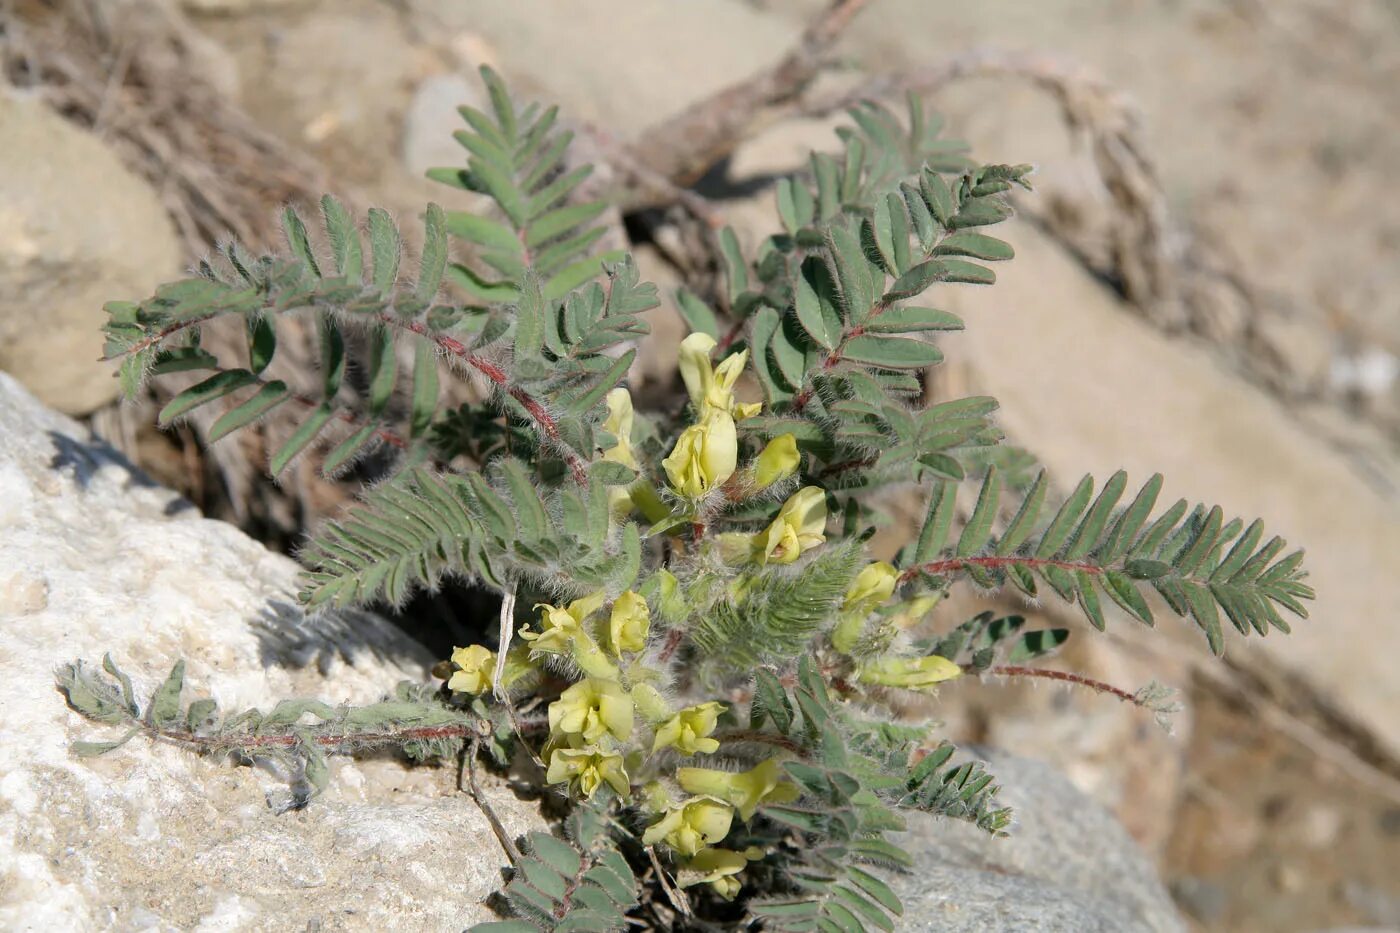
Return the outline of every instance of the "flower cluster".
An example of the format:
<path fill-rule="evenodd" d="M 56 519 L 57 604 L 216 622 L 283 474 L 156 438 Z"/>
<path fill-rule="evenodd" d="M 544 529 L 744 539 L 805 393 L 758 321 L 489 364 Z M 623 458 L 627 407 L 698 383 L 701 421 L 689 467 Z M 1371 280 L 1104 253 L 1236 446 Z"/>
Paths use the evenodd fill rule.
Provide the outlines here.
<path fill-rule="evenodd" d="M 675 709 L 648 680 L 650 667 L 635 662 L 647 647 L 651 614 L 646 598 L 629 590 L 614 599 L 604 618 L 606 595 L 597 591 L 562 605 L 540 604 L 538 626 L 520 631 L 528 649 L 507 665 L 507 681 L 548 658 L 570 658 L 583 676 L 564 689 L 548 707 L 549 736 L 544 749 L 547 783 L 565 786 L 570 793 L 587 800 L 606 787 L 623 800 L 634 800 L 634 775 L 650 777 L 643 810 L 652 816 L 642 838 L 647 845 L 663 845 L 681 859 L 684 883 L 709 884 L 723 896 L 733 898 L 741 886 L 737 874 L 756 854 L 713 848 L 729 834 L 736 813 L 748 821 L 763 800 L 791 800 L 797 791 L 781 779 L 777 759 L 742 774 L 690 767 L 665 769 L 669 754 L 687 757 L 718 753 L 721 742 L 714 736 L 726 707 L 715 700 Z M 491 691 L 496 655 L 478 645 L 454 650 L 449 690 L 476 695 Z M 666 573 L 657 589 L 662 597 L 675 586 L 675 578 Z M 674 799 L 667 786 L 690 796 Z"/>
<path fill-rule="evenodd" d="M 721 754 L 727 705 L 716 700 L 677 704 L 665 694 L 669 652 L 652 641 L 653 610 L 672 622 L 689 615 L 690 586 L 665 568 L 656 570 L 639 591 L 627 590 L 610 599 L 602 589 L 559 604 L 537 603 L 538 620 L 520 630 L 523 646 L 509 651 L 503 685 L 507 690 L 528 673 L 546 668 L 570 681 L 547 706 L 548 737 L 542 749 L 548 783 L 586 800 L 607 789 L 643 817 L 642 843 L 667 849 L 677 861 L 680 885 L 707 884 L 726 899 L 736 896 L 744 867 L 764 853 L 722 846 L 737 823 L 749 823 L 763 804 L 797 800 L 799 789 L 785 778 L 781 755 L 761 760 L 744 772 L 697 765 L 696 758 Z M 654 486 L 635 440 L 637 417 L 626 389 L 610 391 L 605 429 L 612 439 L 599 456 L 638 473 L 631 485 L 611 488 L 610 512 L 619 521 L 635 510 L 664 527 L 688 523 L 698 526 L 718 509 L 708 497 L 722 489 L 726 503 L 771 494 L 801 472 L 802 456 L 794 434 L 774 436 L 741 471 L 739 423 L 760 413 L 761 405 L 736 401 L 734 389 L 748 358 L 745 350 L 712 364 L 713 338 L 696 333 L 681 345 L 680 368 L 695 420 L 681 431 L 661 465 L 672 497 L 668 505 Z M 922 690 L 962 673 L 957 664 L 941 657 L 902 657 L 885 649 L 933 604 L 926 597 L 896 602 L 901 574 L 892 564 L 876 560 L 854 575 L 839 606 L 830 646 L 846 658 L 850 684 Z M 714 555 L 732 578 L 730 594 L 742 594 L 765 574 L 784 573 L 826 542 L 827 492 L 809 484 L 788 493 L 767 525 L 757 532 L 723 532 L 708 539 L 696 534 L 697 553 Z M 449 689 L 476 696 L 493 691 L 497 655 L 483 646 L 456 649 Z"/>

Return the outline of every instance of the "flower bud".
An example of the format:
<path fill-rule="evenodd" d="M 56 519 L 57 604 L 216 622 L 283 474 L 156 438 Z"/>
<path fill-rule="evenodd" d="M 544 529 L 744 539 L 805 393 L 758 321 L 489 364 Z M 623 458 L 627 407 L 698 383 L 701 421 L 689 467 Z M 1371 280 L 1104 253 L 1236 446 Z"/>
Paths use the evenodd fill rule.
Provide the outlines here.
<path fill-rule="evenodd" d="M 795 435 L 787 433 L 770 440 L 758 456 L 754 469 L 754 485 L 757 490 L 762 490 L 793 475 L 800 464 L 800 455 L 797 448 Z"/>
<path fill-rule="evenodd" d="M 963 670 L 959 665 L 949 659 L 936 655 L 914 658 L 895 657 L 878 659 L 864 663 L 857 672 L 857 680 L 863 683 L 917 690 L 934 688 L 936 684 L 962 676 Z"/>
<path fill-rule="evenodd" d="M 889 562 L 879 561 L 869 564 L 861 570 L 845 594 L 842 608 L 844 612 L 855 612 L 867 614 L 891 597 L 899 579 L 899 572 Z"/>
<path fill-rule="evenodd" d="M 611 612 L 609 627 L 610 644 L 614 654 L 620 655 L 623 651 L 636 652 L 645 647 L 650 621 L 650 611 L 645 599 L 635 592 L 627 590 L 614 602 Z"/>
<path fill-rule="evenodd" d="M 651 684 L 641 683 L 633 686 L 631 693 L 636 708 L 647 721 L 655 723 L 664 721 L 672 716 L 672 709 L 663 696 Z"/>
<path fill-rule="evenodd" d="M 619 387 L 607 392 L 606 401 L 609 414 L 602 427 L 616 438 L 616 444 L 602 452 L 602 459 L 624 465 L 636 470 L 638 466 L 631 444 L 631 437 L 634 421 L 634 412 L 631 397 L 627 390 Z"/>
<path fill-rule="evenodd" d="M 689 793 L 713 796 L 734 806 L 745 821 L 751 819 L 760 804 L 767 802 L 789 802 L 798 798 L 799 792 L 795 785 L 782 779 L 779 763 L 776 759 L 770 759 L 747 771 L 739 773 L 699 768 L 679 768 L 676 773 L 677 782 Z"/>

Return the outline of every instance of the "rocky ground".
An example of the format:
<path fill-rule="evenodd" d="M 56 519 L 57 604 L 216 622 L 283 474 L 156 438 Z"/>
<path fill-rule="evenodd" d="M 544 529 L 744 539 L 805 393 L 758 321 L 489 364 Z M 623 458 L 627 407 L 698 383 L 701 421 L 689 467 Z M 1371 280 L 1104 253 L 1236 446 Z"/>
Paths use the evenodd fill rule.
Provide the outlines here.
<path fill-rule="evenodd" d="M 999 68 L 939 88 L 933 100 L 982 158 L 1038 164 L 1037 190 L 1007 233 L 1019 252 L 993 289 L 948 294 L 970 330 L 947 341 L 936 390 L 999 396 L 1006 433 L 1040 457 L 1060 484 L 1125 466 L 1138 480 L 1161 469 L 1173 494 L 1216 501 L 1306 546 L 1320 600 L 1292 638 L 1232 645 L 1225 665 L 1208 660 L 1189 632 L 1140 634 L 1120 619 L 1105 640 L 1082 639 L 1066 664 L 1132 687 L 1154 677 L 1184 686 L 1190 704 L 1170 739 L 1143 717 L 1094 696 L 970 683 L 945 691 L 943 713 L 955 734 L 1049 760 L 1113 812 L 1155 859 L 1190 922 L 1208 930 L 1297 930 L 1400 925 L 1400 677 L 1392 670 L 1400 629 L 1386 623 L 1400 603 L 1400 205 L 1390 176 L 1400 138 L 1380 116 L 1396 111 L 1400 72 L 1400 12 L 1389 2 L 1144 0 L 946 3 L 876 0 L 848 28 L 822 94 L 860 83 L 863 74 L 918 70 L 978 50 Z M 784 54 L 820 0 L 599 0 L 528 5 L 425 0 L 184 0 L 183 66 L 345 197 L 413 217 L 429 197 L 460 206 L 421 171 L 456 160 L 454 106 L 479 97 L 473 68 L 492 63 L 523 93 L 559 102 L 569 116 L 621 142 Z M 0 168 L 0 364 L 56 409 L 88 417 L 106 438 L 215 514 L 234 518 L 276 545 L 292 543 L 303 522 L 334 509 L 346 492 L 308 479 L 260 505 L 257 471 L 228 443 L 201 455 L 192 430 L 177 445 L 144 430 L 150 412 L 107 405 L 114 387 L 71 361 L 92 356 L 102 299 L 140 294 L 199 253 L 160 179 L 137 177 L 114 112 L 92 133 L 46 109 L 33 90 L 0 91 L 0 129 L 7 141 Z M 773 226 L 771 179 L 830 141 L 831 120 L 782 118 L 761 127 L 700 185 L 749 243 Z M 686 274 L 669 263 L 678 228 L 667 215 L 630 218 L 644 272 L 666 287 Z M 668 307 L 657 315 L 636 379 L 666 388 L 680 321 Z M 1118 160 L 1154 168 L 1158 199 L 1125 203 L 1103 174 L 1104 145 Z M 24 345 L 37 293 L 51 317 L 42 342 Z M 1139 255 L 1121 257 L 1111 246 L 1126 228 Z M 1112 146 L 1140 145 L 1137 162 Z"/>

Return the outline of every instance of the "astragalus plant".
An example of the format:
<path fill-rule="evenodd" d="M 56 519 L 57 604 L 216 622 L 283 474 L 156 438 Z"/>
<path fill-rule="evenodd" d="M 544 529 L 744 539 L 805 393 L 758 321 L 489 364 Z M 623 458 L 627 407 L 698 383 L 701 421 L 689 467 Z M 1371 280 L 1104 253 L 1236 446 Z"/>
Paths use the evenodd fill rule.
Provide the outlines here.
<path fill-rule="evenodd" d="M 657 294 L 627 255 L 595 253 L 605 204 L 576 198 L 589 167 L 572 167 L 554 108 L 517 105 L 489 71 L 490 113 L 463 107 L 466 166 L 433 171 L 433 178 L 495 202 L 489 214 L 426 209 L 422 255 L 409 275 L 394 223 L 374 209 L 362 225 L 329 196 L 315 225 L 288 209 L 285 252 L 254 257 L 235 244 L 144 302 L 111 304 L 106 344 L 131 392 L 152 374 L 199 373 L 159 414 L 166 425 L 205 405 L 225 406 L 208 433 L 215 441 L 280 408 L 298 412 L 297 427 L 271 446 L 271 474 L 308 455 L 335 474 L 373 450 L 394 454 L 396 470 L 304 546 L 306 606 L 401 604 L 413 590 L 456 577 L 500 596 L 483 643 L 458 648 L 436 684 L 402 684 L 381 703 L 356 709 L 291 699 L 270 711 L 220 711 L 207 698 L 183 705 L 181 664 L 142 710 L 116 664 L 66 666 L 59 677 L 74 708 L 107 723 L 282 768 L 292 784 L 285 806 L 305 805 L 327 781 L 326 754 L 394 744 L 411 755 L 507 769 L 570 802 L 557 835 L 501 840 L 513 865 L 497 930 L 621 930 L 643 894 L 680 923 L 756 922 L 765 930 L 889 930 L 902 907 L 881 873 L 909 866 L 909 856 L 886 837 L 912 808 L 972 822 L 994 834 L 1010 825 L 992 776 L 932 734 L 932 724 L 891 715 L 950 679 L 986 673 L 1037 676 L 1035 662 L 1066 641 L 1066 629 L 1029 629 L 1022 617 L 946 618 L 940 602 L 957 585 L 1073 601 L 1099 630 L 1112 610 L 1151 625 L 1152 602 L 1194 622 L 1218 654 L 1225 620 L 1242 634 L 1288 628 L 1280 611 L 1304 615 L 1301 555 L 1215 507 L 1157 503 L 1160 476 L 1132 491 L 1122 473 L 1056 495 L 1021 452 L 1000 447 L 993 398 L 927 399 L 921 374 L 942 359 L 937 338 L 965 322 L 927 303 L 948 288 L 990 285 L 1012 248 L 985 232 L 1009 216 L 1005 192 L 1027 182 L 1028 166 L 975 164 L 915 99 L 902 119 L 874 102 L 853 109 L 837 155 L 813 155 L 809 170 L 776 186 L 779 229 L 747 257 L 731 230 L 717 234 L 725 285 L 709 304 L 688 291 L 677 298 L 692 332 L 678 347 L 685 404 L 638 405 L 625 383 Z M 320 336 L 319 394 L 300 394 L 278 375 L 278 329 L 291 316 L 313 323 Z M 921 501 L 924 523 L 891 561 L 873 558 L 868 542 L 884 501 Z M 232 316 L 246 325 L 247 359 L 220 361 L 200 346 L 202 326 Z M 477 382 L 482 403 L 441 407 L 441 379 Z M 1161 714 L 1170 705 L 1161 688 L 1117 695 Z M 82 744 L 81 753 L 106 752 L 121 741 Z"/>

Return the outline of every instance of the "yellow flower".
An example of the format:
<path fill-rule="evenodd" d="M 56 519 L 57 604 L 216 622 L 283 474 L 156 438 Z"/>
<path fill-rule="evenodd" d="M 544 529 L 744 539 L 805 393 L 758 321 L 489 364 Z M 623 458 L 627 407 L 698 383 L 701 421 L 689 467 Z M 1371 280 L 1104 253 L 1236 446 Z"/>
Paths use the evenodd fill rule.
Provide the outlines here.
<path fill-rule="evenodd" d="M 864 663 L 857 672 L 857 679 L 865 683 L 914 689 L 929 689 L 942 682 L 959 677 L 963 672 L 961 666 L 948 659 L 935 654 L 917 658 L 903 658 L 899 657 L 878 659 Z"/>
<path fill-rule="evenodd" d="M 728 834 L 732 822 L 733 808 L 725 802 L 709 797 L 694 797 L 677 807 L 669 807 L 660 819 L 647 828 L 643 836 L 644 845 L 652 845 L 663 841 L 683 856 L 694 856 L 703 848 L 721 840 Z"/>
<path fill-rule="evenodd" d="M 629 590 L 620 595 L 613 605 L 610 616 L 609 631 L 610 641 L 613 652 L 620 655 L 624 651 L 636 652 L 644 648 L 649 630 L 650 610 L 644 598 L 637 593 Z"/>
<path fill-rule="evenodd" d="M 787 500 L 770 526 L 752 539 L 753 557 L 760 564 L 784 564 L 793 562 L 804 552 L 824 542 L 824 535 L 827 513 L 824 491 L 818 487 L 811 486 L 802 488 Z"/>
<path fill-rule="evenodd" d="M 899 572 L 889 562 L 880 561 L 869 564 L 861 570 L 845 594 L 842 611 L 867 614 L 890 597 L 893 593 L 899 578 Z"/>
<path fill-rule="evenodd" d="M 942 593 L 936 593 L 914 598 L 901 604 L 898 612 L 891 621 L 896 628 L 907 629 L 913 627 L 923 620 L 942 598 Z"/>
<path fill-rule="evenodd" d="M 621 754 L 603 752 L 596 748 L 569 749 L 557 748 L 551 754 L 546 776 L 547 784 L 569 783 L 572 790 L 586 798 L 591 798 L 598 788 L 606 783 L 621 797 L 626 797 L 630 789 L 630 784 Z"/>
<path fill-rule="evenodd" d="M 631 734 L 634 720 L 632 700 L 620 684 L 614 681 L 586 678 L 563 691 L 559 698 L 549 705 L 548 714 L 551 731 L 556 734 L 577 734 L 590 743 L 598 742 L 606 734 L 624 742 Z"/>
<path fill-rule="evenodd" d="M 761 859 L 764 855 L 760 848 L 752 846 L 742 852 L 718 848 L 708 848 L 698 853 L 682 865 L 678 880 L 682 888 L 707 883 L 724 899 L 731 900 L 740 892 L 742 885 L 736 876 L 746 867 L 749 861 Z"/>
<path fill-rule="evenodd" d="M 631 444 L 634 416 L 633 404 L 628 391 L 623 388 L 616 388 L 607 393 L 606 400 L 609 414 L 603 425 L 605 431 L 613 435 L 617 440 L 615 445 L 602 452 L 602 459 L 624 465 L 636 470 L 638 466 Z"/>
<path fill-rule="evenodd" d="M 757 490 L 762 490 L 792 475 L 797 469 L 801 461 L 794 434 L 787 433 L 770 440 L 758 456 L 754 469 L 754 485 Z"/>
<path fill-rule="evenodd" d="M 712 367 L 710 355 L 717 342 L 706 334 L 696 333 L 687 337 L 680 345 L 679 368 L 692 403 L 701 419 L 714 411 L 726 412 L 738 421 L 756 415 L 761 409 L 761 403 L 736 403 L 733 398 L 733 388 L 744 368 L 748 354 L 747 350 L 728 356 L 716 367 Z"/>
<path fill-rule="evenodd" d="M 451 691 L 478 695 L 491 689 L 492 685 L 495 660 L 495 653 L 480 645 L 475 645 L 464 648 L 455 648 L 450 659 L 459 668 L 450 678 L 447 685 Z"/>
<path fill-rule="evenodd" d="M 447 685 L 452 691 L 479 695 L 494 688 L 494 669 L 496 662 L 496 653 L 479 645 L 466 648 L 456 648 L 450 659 L 459 669 L 452 674 Z M 508 688 L 534 672 L 535 668 L 529 661 L 526 652 L 519 648 L 513 648 L 508 653 L 503 675 L 503 685 Z"/>
<path fill-rule="evenodd" d="M 775 759 L 770 759 L 747 771 L 740 773 L 698 768 L 679 768 L 676 773 L 677 782 L 689 793 L 714 796 L 735 806 L 745 821 L 750 820 L 760 804 L 767 802 L 783 803 L 797 799 L 800 791 L 790 782 L 782 780 L 779 762 Z"/>
<path fill-rule="evenodd" d="M 737 434 L 733 418 L 723 411 L 713 411 L 699 423 L 689 427 L 680 435 L 672 452 L 662 463 L 672 487 L 680 495 L 693 499 L 699 499 L 728 480 L 736 470 L 738 453 Z"/>
<path fill-rule="evenodd" d="M 605 602 L 605 594 L 600 590 L 571 602 L 566 608 L 547 604 L 537 604 L 534 608 L 542 610 L 540 632 L 533 632 L 528 628 L 521 629 L 520 636 L 530 643 L 533 651 L 560 654 L 567 653 L 571 642 L 577 637 L 586 636 L 581 627 L 582 623 Z"/>
<path fill-rule="evenodd" d="M 665 721 L 656 731 L 652 751 L 656 752 L 666 747 L 674 747 L 684 754 L 713 753 L 719 748 L 719 742 L 710 737 L 716 728 L 718 717 L 726 708 L 717 702 L 707 702 L 680 711 Z"/>
<path fill-rule="evenodd" d="M 603 425 L 604 429 L 615 436 L 617 443 L 601 452 L 601 460 L 617 463 L 635 470 L 640 470 L 631 444 L 634 416 L 632 401 L 627 389 L 617 388 L 610 391 L 606 398 L 609 414 Z M 613 486 L 608 489 L 610 513 L 618 520 L 625 518 L 638 504 L 632 488 L 628 486 Z"/>

